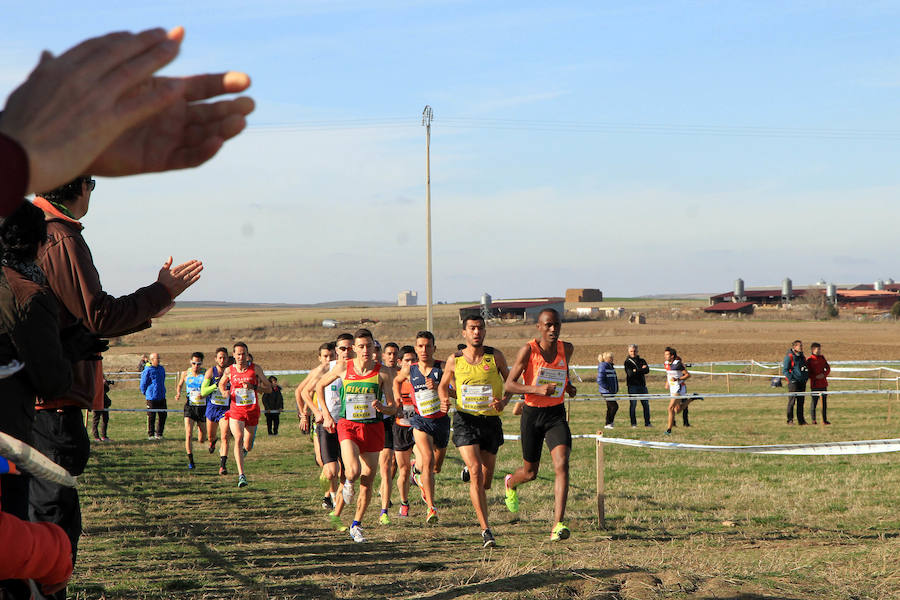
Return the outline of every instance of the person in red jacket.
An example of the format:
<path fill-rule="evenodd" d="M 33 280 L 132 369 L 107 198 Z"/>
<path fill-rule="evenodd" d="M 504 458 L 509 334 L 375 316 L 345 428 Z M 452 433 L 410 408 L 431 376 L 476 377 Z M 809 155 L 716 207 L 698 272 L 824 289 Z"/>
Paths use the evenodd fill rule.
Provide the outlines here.
<path fill-rule="evenodd" d="M 811 345 L 811 355 L 807 360 L 807 367 L 809 376 L 811 395 L 811 418 L 813 424 L 817 424 L 816 417 L 816 409 L 820 394 L 821 395 L 822 407 L 822 420 L 825 425 L 831 424 L 827 419 L 827 378 L 830 373 L 830 367 L 825 357 L 821 353 L 821 344 L 814 341 Z"/>
<path fill-rule="evenodd" d="M 71 544 L 66 533 L 58 525 L 43 522 L 33 523 L 22 520 L 11 514 L 0 512 L 0 580 L 34 580 L 41 588 L 44 594 L 50 595 L 64 589 L 73 571 Z M 0 472 L 15 473 L 15 466 L 5 458 L 0 457 Z"/>

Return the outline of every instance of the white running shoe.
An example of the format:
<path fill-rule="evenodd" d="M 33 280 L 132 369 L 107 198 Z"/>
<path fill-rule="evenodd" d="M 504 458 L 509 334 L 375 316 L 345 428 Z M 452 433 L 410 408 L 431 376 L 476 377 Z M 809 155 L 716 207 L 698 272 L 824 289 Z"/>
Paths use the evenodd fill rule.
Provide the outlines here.
<path fill-rule="evenodd" d="M 342 494 L 345 504 L 349 504 L 352 502 L 354 495 L 353 482 L 346 480 L 343 485 Z"/>
<path fill-rule="evenodd" d="M 363 534 L 361 526 L 351 526 L 349 530 L 350 537 L 357 543 L 363 543 L 367 541 Z"/>

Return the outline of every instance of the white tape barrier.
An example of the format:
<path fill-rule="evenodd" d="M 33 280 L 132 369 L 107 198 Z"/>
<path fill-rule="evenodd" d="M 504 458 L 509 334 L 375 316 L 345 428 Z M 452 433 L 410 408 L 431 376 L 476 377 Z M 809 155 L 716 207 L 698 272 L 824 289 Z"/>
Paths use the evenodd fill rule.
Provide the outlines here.
<path fill-rule="evenodd" d="M 896 452 L 900 451 L 900 439 L 890 439 L 800 444 L 741 446 L 721 446 L 652 441 L 622 438 L 613 438 L 591 434 L 571 435 L 575 439 L 591 439 L 598 440 L 602 443 L 644 448 L 666 450 L 678 450 L 777 455 L 857 455 Z M 513 435 L 504 435 L 504 439 L 519 441 L 521 436 Z"/>
<path fill-rule="evenodd" d="M 29 473 L 34 476 L 68 487 L 76 487 L 78 481 L 62 467 L 58 465 L 34 448 L 4 433 L 0 433 L 0 455 L 12 461 L 18 468 Z"/>

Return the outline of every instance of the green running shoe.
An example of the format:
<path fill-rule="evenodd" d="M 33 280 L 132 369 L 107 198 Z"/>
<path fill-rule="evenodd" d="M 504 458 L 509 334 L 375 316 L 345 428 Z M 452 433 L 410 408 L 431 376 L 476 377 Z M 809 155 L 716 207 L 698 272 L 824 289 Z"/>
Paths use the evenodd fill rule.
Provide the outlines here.
<path fill-rule="evenodd" d="M 438 516 L 436 510 L 432 507 L 427 511 L 426 524 L 436 524 L 438 521 Z"/>
<path fill-rule="evenodd" d="M 512 513 L 519 513 L 519 501 L 517 496 L 517 492 L 515 489 L 508 486 L 509 481 L 512 476 L 511 474 L 507 474 L 505 478 L 505 503 L 508 509 Z"/>
<path fill-rule="evenodd" d="M 568 527 L 562 522 L 558 522 L 553 529 L 550 537 L 551 541 L 558 541 L 567 539 L 570 537 L 571 533 Z"/>
<path fill-rule="evenodd" d="M 240 474 L 239 476 L 238 483 L 238 487 L 241 488 L 246 487 L 248 484 L 247 478 L 244 474 Z"/>
<path fill-rule="evenodd" d="M 342 532 L 347 531 L 348 527 L 344 526 L 339 516 L 338 516 L 333 511 L 329 513 L 328 518 L 331 525 L 336 531 Z"/>
<path fill-rule="evenodd" d="M 391 520 L 386 512 L 382 512 L 379 518 L 379 523 L 383 525 L 387 525 L 391 524 Z"/>

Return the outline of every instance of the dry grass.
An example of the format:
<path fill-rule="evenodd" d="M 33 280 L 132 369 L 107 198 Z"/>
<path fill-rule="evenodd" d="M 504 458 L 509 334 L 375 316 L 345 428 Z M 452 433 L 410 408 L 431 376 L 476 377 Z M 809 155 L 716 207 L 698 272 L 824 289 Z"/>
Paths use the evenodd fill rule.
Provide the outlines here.
<path fill-rule="evenodd" d="M 521 488 L 522 512 L 514 519 L 502 503 L 502 476 L 520 463 L 519 444 L 510 441 L 501 449 L 490 499 L 490 518 L 501 547 L 482 552 L 466 488 L 458 479 L 459 455 L 452 447 L 438 483 L 440 525 L 425 528 L 423 507 L 413 492 L 411 519 L 385 527 L 376 525 L 377 495 L 365 524 L 370 543 L 362 547 L 326 527 L 309 439 L 299 434 L 291 414 L 282 417 L 282 435 L 272 439 L 262 431 L 248 461 L 249 489 L 237 490 L 234 477 L 218 477 L 216 459 L 199 450 L 197 471 L 185 471 L 180 414 L 171 415 L 164 443 L 146 442 L 142 414 L 113 413 L 110 434 L 117 442 L 97 446 L 81 485 L 86 530 L 72 591 L 84 598 L 565 598 L 868 598 L 882 600 L 899 597 L 900 474 L 896 454 L 821 458 L 654 451 L 613 446 L 606 447 L 607 529 L 599 529 L 595 513 L 594 446 L 589 440 L 575 440 L 568 517 L 574 536 L 562 545 L 549 543 L 553 477 L 546 462 L 537 480 Z M 677 319 L 637 327 L 616 321 L 566 324 L 564 337 L 576 342 L 578 362 L 592 362 L 598 348 L 620 348 L 635 339 L 651 358 L 666 344 L 676 344 L 688 361 L 752 357 L 778 359 L 791 338 L 819 339 L 831 358 L 895 358 L 895 324 L 726 321 Z M 888 424 L 885 396 L 832 397 L 829 429 L 785 427 L 781 399 L 711 399 L 691 406 L 693 428 L 676 428 L 675 440 L 711 444 L 764 444 L 896 437 L 897 405 Z M 278 325 L 260 338 L 247 338 L 259 362 L 268 368 L 308 365 L 308 353 L 328 331 L 296 326 L 297 339 L 265 342 L 265 335 L 281 336 Z M 158 336 L 157 328 L 142 334 L 141 348 L 160 350 L 177 365 L 194 346 L 214 347 L 233 322 L 213 313 L 183 317 L 194 327 L 212 317 L 221 329 L 176 340 Z M 628 429 L 628 402 L 621 402 L 615 436 L 662 440 L 663 406 L 653 403 L 654 428 Z M 572 404 L 572 431 L 594 433 L 602 423 L 604 409 L 598 401 Z M 511 353 L 533 330 L 528 326 L 491 327 L 489 341 Z M 377 335 L 410 336 L 421 324 L 375 316 Z M 263 312 L 238 321 L 248 332 L 268 320 L 296 322 L 305 318 L 289 312 L 276 318 Z M 691 381 L 691 392 L 724 392 L 724 380 L 698 376 Z M 141 404 L 133 388 L 116 386 L 113 407 L 137 407 Z M 770 392 L 766 380 L 731 380 L 732 392 Z M 456 335 L 451 313 L 438 341 L 448 353 Z M 115 347 L 121 362 L 130 368 L 135 348 Z M 835 389 L 859 389 L 872 383 L 834 384 Z M 515 418 L 505 417 L 506 433 L 518 432 Z M 286 399 L 299 377 L 285 376 Z M 650 385 L 659 390 L 662 381 L 656 375 Z M 596 391 L 596 386 L 583 384 L 582 393 Z"/>

